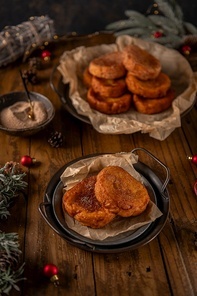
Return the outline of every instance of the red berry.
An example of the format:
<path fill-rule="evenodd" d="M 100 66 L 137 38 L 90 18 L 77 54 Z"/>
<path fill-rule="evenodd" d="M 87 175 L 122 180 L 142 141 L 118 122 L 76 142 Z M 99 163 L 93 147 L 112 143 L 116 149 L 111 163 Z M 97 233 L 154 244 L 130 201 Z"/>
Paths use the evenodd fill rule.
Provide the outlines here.
<path fill-rule="evenodd" d="M 196 164 L 197 166 L 197 154 L 195 155 L 193 155 L 192 158 L 192 163 Z"/>
<path fill-rule="evenodd" d="M 157 32 L 154 32 L 153 36 L 155 37 L 153 38 L 159 38 L 163 36 L 163 33 L 159 31 L 155 31 Z"/>
<path fill-rule="evenodd" d="M 46 61 L 49 60 L 50 60 L 51 54 L 51 52 L 47 50 L 43 50 L 45 51 L 42 51 L 41 55 L 42 59 Z"/>
<path fill-rule="evenodd" d="M 182 52 L 187 55 L 189 55 L 191 52 L 191 47 L 187 45 L 186 45 L 182 47 Z"/>
<path fill-rule="evenodd" d="M 192 163 L 197 165 L 197 154 L 196 154 L 192 156 L 190 156 L 186 157 L 190 160 L 191 160 Z"/>

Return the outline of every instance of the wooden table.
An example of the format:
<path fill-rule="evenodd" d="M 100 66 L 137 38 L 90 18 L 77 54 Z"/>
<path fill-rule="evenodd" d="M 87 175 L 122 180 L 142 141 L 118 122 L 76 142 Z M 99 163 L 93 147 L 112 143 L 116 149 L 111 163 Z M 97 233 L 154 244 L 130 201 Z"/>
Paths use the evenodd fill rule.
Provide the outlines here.
<path fill-rule="evenodd" d="M 27 202 L 21 197 L 11 209 L 11 216 L 1 223 L 1 230 L 8 232 L 18 232 L 23 257 L 20 262 L 25 262 L 25 274 L 26 280 L 20 283 L 20 292 L 12 290 L 11 295 L 35 296 L 52 295 L 78 295 L 82 296 L 123 295 L 175 295 L 182 296 L 197 295 L 197 232 L 196 228 L 197 214 L 197 207 L 196 196 L 193 189 L 194 183 L 197 177 L 197 167 L 186 158 L 197 153 L 197 116 L 196 105 L 182 120 L 182 126 L 178 128 L 163 142 L 152 138 L 147 134 L 135 133 L 131 135 L 107 135 L 98 133 L 92 126 L 76 119 L 63 108 L 58 96 L 51 88 L 49 82 L 51 71 L 63 52 L 83 44 L 90 45 L 97 43 L 112 42 L 113 38 L 109 36 L 101 36 L 97 34 L 93 37 L 73 38 L 52 44 L 51 50 L 53 54 L 51 62 L 45 69 L 38 71 L 40 83 L 30 87 L 31 90 L 39 92 L 48 97 L 55 106 L 56 114 L 52 124 L 52 129 L 64 133 L 64 145 L 60 148 L 54 148 L 49 145 L 48 140 L 50 131 L 47 129 L 31 137 L 21 138 L 0 133 L 0 164 L 2 165 L 11 160 L 18 162 L 23 155 L 29 155 L 35 158 L 39 164 L 28 169 L 24 168 L 28 178 L 28 197 Z M 148 243 L 136 249 L 123 252 L 103 254 L 86 251 L 70 244 L 49 227 L 42 217 L 38 209 L 39 205 L 43 200 L 47 185 L 55 173 L 65 164 L 79 157 L 97 153 L 105 153 L 128 152 L 137 147 L 142 147 L 148 150 L 168 167 L 171 173 L 170 181 L 167 187 L 170 198 L 170 212 L 166 223 L 159 235 Z M 21 91 L 23 87 L 18 72 L 19 66 L 27 68 L 27 64 L 22 64 L 18 61 L 0 70 L 0 93 L 2 94 L 13 91 Z M 59 269 L 59 277 L 60 285 L 56 288 L 43 273 L 43 265 L 53 262 Z M 154 161 L 147 156 L 143 154 L 143 162 L 154 168 Z M 162 175 L 162 169 L 156 167 Z"/>

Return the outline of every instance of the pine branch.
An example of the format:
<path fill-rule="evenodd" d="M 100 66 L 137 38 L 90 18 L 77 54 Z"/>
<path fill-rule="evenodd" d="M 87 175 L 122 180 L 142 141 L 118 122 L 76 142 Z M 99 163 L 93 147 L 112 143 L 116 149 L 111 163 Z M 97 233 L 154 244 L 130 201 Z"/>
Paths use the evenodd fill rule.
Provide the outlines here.
<path fill-rule="evenodd" d="M 124 35 L 131 35 L 135 37 L 142 38 L 146 36 L 147 36 L 147 34 L 151 36 L 153 32 L 153 31 L 148 29 L 144 30 L 144 28 L 136 27 L 134 28 L 129 28 L 124 30 L 118 31 L 117 30 L 114 34 L 115 36 Z"/>
<path fill-rule="evenodd" d="M 186 32 L 189 34 L 197 35 L 197 28 L 192 24 L 188 22 L 185 22 L 184 25 Z"/>
<path fill-rule="evenodd" d="M 10 203 L 8 202 L 4 199 L 1 200 L 1 199 L 1 195 L 0 198 L 0 218 L 3 219 L 5 218 L 6 220 L 7 218 L 10 214 L 8 210 Z"/>
<path fill-rule="evenodd" d="M 154 24 L 150 22 L 149 23 L 147 18 L 147 22 L 140 22 L 140 20 L 138 19 L 129 19 L 127 20 L 120 20 L 112 23 L 106 26 L 106 29 L 111 30 L 116 30 L 114 31 L 121 30 L 127 28 L 138 27 L 138 26 L 146 28 L 152 26 L 152 28 L 154 28 Z M 148 23 L 148 27 L 147 25 Z"/>
<path fill-rule="evenodd" d="M 180 6 L 174 1 L 169 1 L 171 2 L 171 6 L 170 3 L 164 0 L 157 0 L 158 7 L 162 14 L 170 20 L 174 22 L 179 30 L 180 34 L 184 34 L 183 19 L 183 15 L 182 15 Z"/>
<path fill-rule="evenodd" d="M 180 37 L 176 35 L 170 34 L 170 35 L 158 38 L 159 39 L 158 42 L 159 43 L 162 45 L 164 45 L 170 48 L 179 48 L 183 41 L 184 40 Z M 147 41 L 153 41 L 153 39 L 151 38 L 146 38 L 148 37 L 144 38 Z"/>
<path fill-rule="evenodd" d="M 17 285 L 18 282 L 25 279 L 21 277 L 22 274 L 24 270 L 24 264 L 23 262 L 22 266 L 17 269 L 15 268 L 18 264 L 20 254 L 22 253 L 20 249 L 19 250 L 18 234 L 16 233 L 5 233 L 1 231 L 0 232 L 0 295 L 2 295 L 2 293 L 9 295 L 10 290 L 13 288 L 18 291 L 19 291 L 19 287 Z"/>
<path fill-rule="evenodd" d="M 20 290 L 17 284 L 20 281 L 24 279 L 21 276 L 24 270 L 24 264 L 17 269 L 19 261 L 19 257 L 22 252 L 19 248 L 18 235 L 17 233 L 5 233 L 0 230 L 0 295 L 4 294 L 8 295 L 12 288 L 18 291 Z M 0 170 L 0 219 L 7 218 L 10 214 L 8 209 L 13 199 L 17 195 L 27 186 L 27 182 L 23 180 L 26 174 L 22 171 L 19 164 L 11 161 L 6 163 Z"/>
<path fill-rule="evenodd" d="M 174 4 L 173 9 L 177 19 L 183 23 L 184 19 L 184 17 L 183 12 L 181 8 L 178 4 L 177 1 L 174 1 Z"/>
<path fill-rule="evenodd" d="M 180 18 L 179 21 L 182 21 L 182 14 L 176 15 L 176 11 L 178 11 L 178 3 L 177 5 L 175 1 L 156 0 L 157 6 L 158 4 L 159 11 L 161 11 L 163 15 L 164 15 L 169 19 L 173 21 L 173 20 L 178 18 L 178 17 Z"/>
<path fill-rule="evenodd" d="M 9 293 L 13 287 L 16 291 L 20 291 L 20 290 L 17 284 L 18 282 L 27 279 L 21 276 L 24 271 L 24 263 L 15 271 L 10 267 L 9 266 L 7 270 L 3 272 L 0 269 L 0 296 L 3 293 L 7 295 L 9 295 Z"/>
<path fill-rule="evenodd" d="M 139 12 L 132 10 L 127 10 L 126 9 L 125 14 L 130 20 L 134 20 L 138 22 L 139 25 L 142 24 L 146 25 L 147 27 L 155 25 L 146 17 L 146 16 Z"/>
<path fill-rule="evenodd" d="M 22 252 L 18 250 L 19 245 L 18 238 L 18 234 L 14 233 L 5 233 L 1 231 L 0 232 L 0 253 L 6 253 L 8 257 L 12 259 L 13 253 L 14 255 L 14 256 L 19 254 Z"/>
<path fill-rule="evenodd" d="M 26 175 L 21 169 L 19 164 L 11 161 L 12 162 L 8 162 L 1 168 L 0 169 L 0 217 L 1 219 L 6 218 L 9 214 L 9 213 L 8 209 L 13 199 L 17 195 L 27 186 L 27 182 L 23 180 Z"/>
<path fill-rule="evenodd" d="M 185 44 L 185 40 L 187 40 L 187 36 L 190 36 L 189 40 L 196 43 L 197 29 L 194 25 L 183 21 L 183 13 L 181 8 L 175 0 L 156 0 L 157 7 L 156 11 L 160 14 L 155 14 L 155 8 L 153 11 L 153 7 L 147 11 L 146 16 L 136 11 L 132 10 L 126 10 L 125 14 L 128 18 L 127 20 L 123 20 L 117 21 L 106 26 L 106 30 L 112 30 L 115 36 L 124 35 L 129 35 L 149 41 L 156 42 L 171 48 L 180 48 L 181 45 Z M 161 37 L 154 37 L 157 31 L 161 33 Z M 191 37 L 193 33 L 194 38 Z"/>
<path fill-rule="evenodd" d="M 173 21 L 170 20 L 166 21 L 166 17 L 158 15 L 149 15 L 147 18 L 151 20 L 155 25 L 158 28 L 156 29 L 160 28 L 164 33 L 169 34 L 167 33 L 172 33 L 176 35 L 176 34 L 179 35 L 179 30 Z"/>

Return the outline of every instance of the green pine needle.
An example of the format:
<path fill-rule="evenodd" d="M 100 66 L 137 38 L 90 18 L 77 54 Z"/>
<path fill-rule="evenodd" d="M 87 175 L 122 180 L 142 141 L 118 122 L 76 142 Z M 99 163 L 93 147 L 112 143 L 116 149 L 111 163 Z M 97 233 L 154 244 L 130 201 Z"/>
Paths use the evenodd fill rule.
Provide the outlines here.
<path fill-rule="evenodd" d="M 24 270 L 24 263 L 18 269 L 14 269 L 14 267 L 18 265 L 19 257 L 19 256 L 22 252 L 19 248 L 18 235 L 17 233 L 5 233 L 1 231 L 0 232 L 0 295 L 5 294 L 9 295 L 10 290 L 13 288 L 19 292 L 19 288 L 17 284 L 20 281 L 26 279 L 22 277 L 22 274 Z"/>
<path fill-rule="evenodd" d="M 156 42 L 171 48 L 179 48 L 184 42 L 186 36 L 191 35 L 197 36 L 197 28 L 193 25 L 187 22 L 184 22 L 183 13 L 181 9 L 176 0 L 156 0 L 157 8 L 160 14 L 155 14 L 143 15 L 137 11 L 131 10 L 126 10 L 125 14 L 129 19 L 117 21 L 107 25 L 105 30 L 109 30 L 113 32 L 115 36 L 124 35 L 126 34 L 149 41 Z M 162 33 L 162 37 L 154 38 L 154 32 L 158 31 Z"/>
<path fill-rule="evenodd" d="M 21 276 L 24 271 L 24 263 L 15 271 L 9 266 L 6 271 L 1 271 L 1 268 L 0 271 L 0 295 L 4 294 L 9 295 L 10 292 L 13 287 L 16 291 L 20 291 L 20 290 L 17 284 L 18 282 L 27 279 Z"/>
<path fill-rule="evenodd" d="M 23 180 L 26 175 L 25 173 L 21 171 L 19 164 L 14 162 L 8 162 L 3 166 L 5 167 L 0 168 L 0 219 L 7 218 L 9 215 L 9 211 L 8 209 L 14 197 L 15 197 L 23 190 L 27 187 L 27 183 Z"/>
<path fill-rule="evenodd" d="M 5 233 L 1 231 L 0 232 L 0 253 L 2 254 L 3 252 L 6 253 L 9 258 L 13 257 L 12 256 L 12 254 L 18 254 L 22 252 L 18 250 L 19 245 L 18 238 L 18 234 L 14 233 Z"/>
<path fill-rule="evenodd" d="M 21 276 L 24 270 L 24 263 L 17 269 L 19 263 L 19 259 L 22 252 L 19 248 L 18 235 L 17 233 L 5 233 L 0 230 L 0 295 L 8 295 L 12 289 L 19 291 L 18 282 L 25 279 Z M 28 183 L 23 180 L 26 174 L 20 168 L 19 164 L 11 161 L 6 163 L 0 170 L 0 219 L 6 218 L 10 215 L 9 210 L 10 205 L 15 197 L 23 190 L 26 188 L 27 184 Z"/>

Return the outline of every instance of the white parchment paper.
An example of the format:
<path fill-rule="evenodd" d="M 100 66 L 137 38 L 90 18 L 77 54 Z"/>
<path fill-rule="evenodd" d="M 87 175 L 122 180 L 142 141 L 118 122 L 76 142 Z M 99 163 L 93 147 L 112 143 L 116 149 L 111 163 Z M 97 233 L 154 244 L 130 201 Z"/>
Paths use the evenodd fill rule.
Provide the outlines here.
<path fill-rule="evenodd" d="M 149 133 L 150 136 L 159 140 L 165 140 L 174 130 L 174 129 L 181 126 L 181 115 L 192 107 L 195 100 L 197 88 L 197 75 L 193 72 L 189 63 L 178 51 L 174 50 L 153 42 L 149 42 L 126 35 L 123 35 L 116 38 L 116 43 L 108 45 L 104 44 L 91 47 L 86 47 L 82 46 L 72 50 L 64 52 L 60 59 L 58 69 L 62 75 L 63 83 L 70 83 L 69 96 L 78 114 L 88 117 L 92 125 L 98 132 L 106 134 L 131 134 L 140 131 L 143 133 Z M 176 92 L 176 98 L 173 102 L 171 108 L 161 113 L 154 115 L 139 114 L 132 107 L 128 112 L 115 115 L 106 115 L 90 108 L 86 100 L 87 89 L 84 86 L 81 79 L 84 70 L 92 59 L 105 53 L 115 51 L 122 50 L 127 44 L 135 44 L 148 51 L 160 60 L 163 72 L 169 75 L 172 81 L 172 86 Z"/>
<path fill-rule="evenodd" d="M 92 229 L 83 225 L 71 217 L 65 212 L 64 213 L 66 223 L 68 227 L 81 235 L 94 240 L 103 240 L 107 238 L 112 237 L 139 229 L 141 227 L 149 224 L 162 215 L 161 211 L 158 208 L 155 203 L 155 196 L 152 196 L 153 192 L 150 191 L 150 197 L 152 197 L 152 201 L 150 201 L 146 209 L 141 215 L 134 217 L 122 218 L 124 217 L 116 217 L 114 220 L 104 227 L 100 229 Z M 133 164 L 137 162 L 138 156 L 132 153 L 117 153 L 115 154 L 106 154 L 90 158 L 80 160 L 66 168 L 60 178 L 67 190 L 71 188 L 76 184 L 86 177 L 91 175 L 96 174 L 103 168 L 109 165 L 113 165 L 122 167 L 134 177 L 134 178 L 143 183 L 141 175 L 134 169 Z"/>

